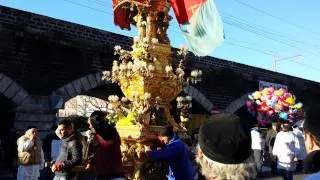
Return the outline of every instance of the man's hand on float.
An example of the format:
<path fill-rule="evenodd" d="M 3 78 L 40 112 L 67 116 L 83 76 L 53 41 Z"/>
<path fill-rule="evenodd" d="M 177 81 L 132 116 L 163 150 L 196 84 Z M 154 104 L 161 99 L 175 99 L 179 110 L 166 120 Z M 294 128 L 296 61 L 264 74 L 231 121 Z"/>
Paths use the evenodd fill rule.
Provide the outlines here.
<path fill-rule="evenodd" d="M 147 153 L 152 151 L 150 146 L 146 146 L 145 144 L 144 149 L 146 153 Z"/>
<path fill-rule="evenodd" d="M 55 171 L 61 171 L 62 169 L 65 165 L 63 162 L 58 161 L 58 163 L 57 161 L 54 165 L 55 167 Z"/>
<path fill-rule="evenodd" d="M 52 172 L 53 172 L 57 171 L 56 166 L 54 163 L 51 167 Z"/>
<path fill-rule="evenodd" d="M 85 168 L 85 170 L 89 170 L 93 167 L 89 164 L 91 163 L 88 163 Z"/>

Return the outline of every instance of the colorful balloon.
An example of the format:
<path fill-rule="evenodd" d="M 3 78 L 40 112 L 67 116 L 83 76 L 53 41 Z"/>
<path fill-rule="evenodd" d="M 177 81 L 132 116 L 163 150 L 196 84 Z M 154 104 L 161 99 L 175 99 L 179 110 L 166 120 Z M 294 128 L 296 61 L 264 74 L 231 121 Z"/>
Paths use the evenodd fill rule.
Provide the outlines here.
<path fill-rule="evenodd" d="M 284 89 L 280 89 L 275 91 L 274 90 L 274 94 L 277 96 L 282 96 L 284 93 Z"/>
<path fill-rule="evenodd" d="M 256 91 L 251 95 L 255 98 L 253 99 L 260 99 L 261 95 L 262 95 L 260 91 Z"/>
<path fill-rule="evenodd" d="M 281 88 L 281 89 L 276 90 L 272 87 L 268 87 L 270 88 L 266 88 L 259 90 L 261 91 L 256 91 L 248 95 L 248 100 L 246 103 L 249 112 L 257 119 L 258 123 L 262 125 L 274 121 L 280 120 L 294 122 L 298 118 L 303 117 L 299 115 L 299 112 L 303 111 L 303 106 L 302 102 L 296 103 L 296 97 L 285 89 Z M 277 118 L 274 117 L 279 117 Z"/>
<path fill-rule="evenodd" d="M 295 103 L 294 108 L 299 109 L 301 109 L 303 106 L 304 105 L 300 102 L 296 104 Z"/>
<path fill-rule="evenodd" d="M 268 88 L 266 88 L 262 90 L 262 94 L 265 95 L 271 94 L 270 93 L 270 92 Z"/>
<path fill-rule="evenodd" d="M 282 99 L 280 99 L 279 102 L 282 106 L 287 107 L 291 106 L 290 105 L 289 103 Z"/>
<path fill-rule="evenodd" d="M 294 105 L 295 103 L 295 99 L 292 97 L 288 97 L 288 99 L 287 97 L 285 101 L 288 103 L 290 104 L 288 105 Z"/>
<path fill-rule="evenodd" d="M 280 118 L 284 120 L 287 120 L 288 118 L 288 114 L 284 112 L 280 112 L 279 115 Z"/>
<path fill-rule="evenodd" d="M 250 100 L 254 100 L 254 97 L 250 94 L 249 93 L 248 97 Z"/>

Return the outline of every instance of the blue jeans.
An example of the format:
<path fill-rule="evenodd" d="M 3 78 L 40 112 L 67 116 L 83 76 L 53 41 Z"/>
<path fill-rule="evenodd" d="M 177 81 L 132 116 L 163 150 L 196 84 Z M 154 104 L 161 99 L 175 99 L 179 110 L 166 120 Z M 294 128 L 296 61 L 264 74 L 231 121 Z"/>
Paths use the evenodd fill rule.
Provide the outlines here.
<path fill-rule="evenodd" d="M 258 173 L 260 173 L 262 168 L 263 160 L 263 151 L 261 150 L 255 150 L 254 148 L 253 152 L 254 158 L 256 165 Z"/>
<path fill-rule="evenodd" d="M 283 179 L 286 180 L 293 180 L 293 171 L 286 170 L 282 169 L 279 169 L 279 172 Z"/>

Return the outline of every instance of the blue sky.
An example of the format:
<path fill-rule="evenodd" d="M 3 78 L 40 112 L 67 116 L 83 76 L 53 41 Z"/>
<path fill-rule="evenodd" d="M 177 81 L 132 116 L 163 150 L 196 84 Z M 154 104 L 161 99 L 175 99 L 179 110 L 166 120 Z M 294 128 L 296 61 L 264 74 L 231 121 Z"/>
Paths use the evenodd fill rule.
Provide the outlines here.
<path fill-rule="evenodd" d="M 316 0 L 302 1 L 292 0 L 216 0 L 216 5 L 222 18 L 226 40 L 210 55 L 215 57 L 245 64 L 270 70 L 274 70 L 274 58 L 277 62 L 277 71 L 286 74 L 320 82 L 320 27 L 318 17 L 320 17 L 320 1 Z M 121 30 L 113 24 L 112 7 L 112 0 L 13 0 L 0 0 L 0 5 L 11 7 L 68 21 L 129 36 L 135 36 L 136 32 L 134 28 L 130 31 Z M 187 44 L 179 29 L 175 17 L 171 22 L 169 30 L 169 36 L 173 46 L 178 47 L 182 44 Z"/>

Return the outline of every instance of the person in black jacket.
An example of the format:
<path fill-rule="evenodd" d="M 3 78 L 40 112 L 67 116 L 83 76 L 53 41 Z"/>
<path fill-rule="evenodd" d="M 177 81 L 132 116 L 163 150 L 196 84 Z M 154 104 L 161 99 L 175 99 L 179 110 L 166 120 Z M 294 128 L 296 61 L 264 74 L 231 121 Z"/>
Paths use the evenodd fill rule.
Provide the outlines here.
<path fill-rule="evenodd" d="M 278 130 L 279 129 L 278 126 L 279 126 L 277 122 L 276 124 L 275 122 L 271 124 L 271 126 L 267 132 L 266 139 L 266 145 L 268 149 L 268 154 L 269 160 L 271 164 L 271 172 L 272 174 L 276 174 L 277 172 L 277 157 L 272 154 L 272 152 L 276 136 L 277 136 Z"/>
<path fill-rule="evenodd" d="M 46 180 L 51 180 L 54 178 L 54 174 L 51 170 L 51 165 L 56 159 L 59 152 L 61 141 L 59 137 L 55 134 L 55 130 L 57 129 L 57 125 L 54 124 L 51 128 L 51 132 L 46 136 L 43 142 L 43 146 L 42 146 L 44 154 L 45 164 L 44 172 L 43 173 L 43 177 L 40 178 Z"/>
<path fill-rule="evenodd" d="M 17 130 L 13 127 L 11 128 L 10 129 L 10 134 L 9 132 L 7 143 L 4 144 L 6 154 L 5 157 L 7 164 L 8 169 L 14 174 L 17 174 L 18 166 L 18 162 L 17 164 L 18 159 L 17 148 L 17 140 L 20 136 L 17 132 Z"/>
<path fill-rule="evenodd" d="M 51 169 L 55 174 L 54 180 L 68 180 L 75 179 L 76 174 L 75 173 L 71 171 L 72 167 L 73 167 L 82 163 L 82 149 L 81 134 L 78 133 L 73 130 L 73 126 L 71 120 L 69 119 L 63 119 L 62 121 L 58 123 L 58 127 L 57 130 L 59 134 L 58 137 L 62 138 L 62 143 L 61 145 L 59 154 L 56 161 L 52 166 Z"/>

